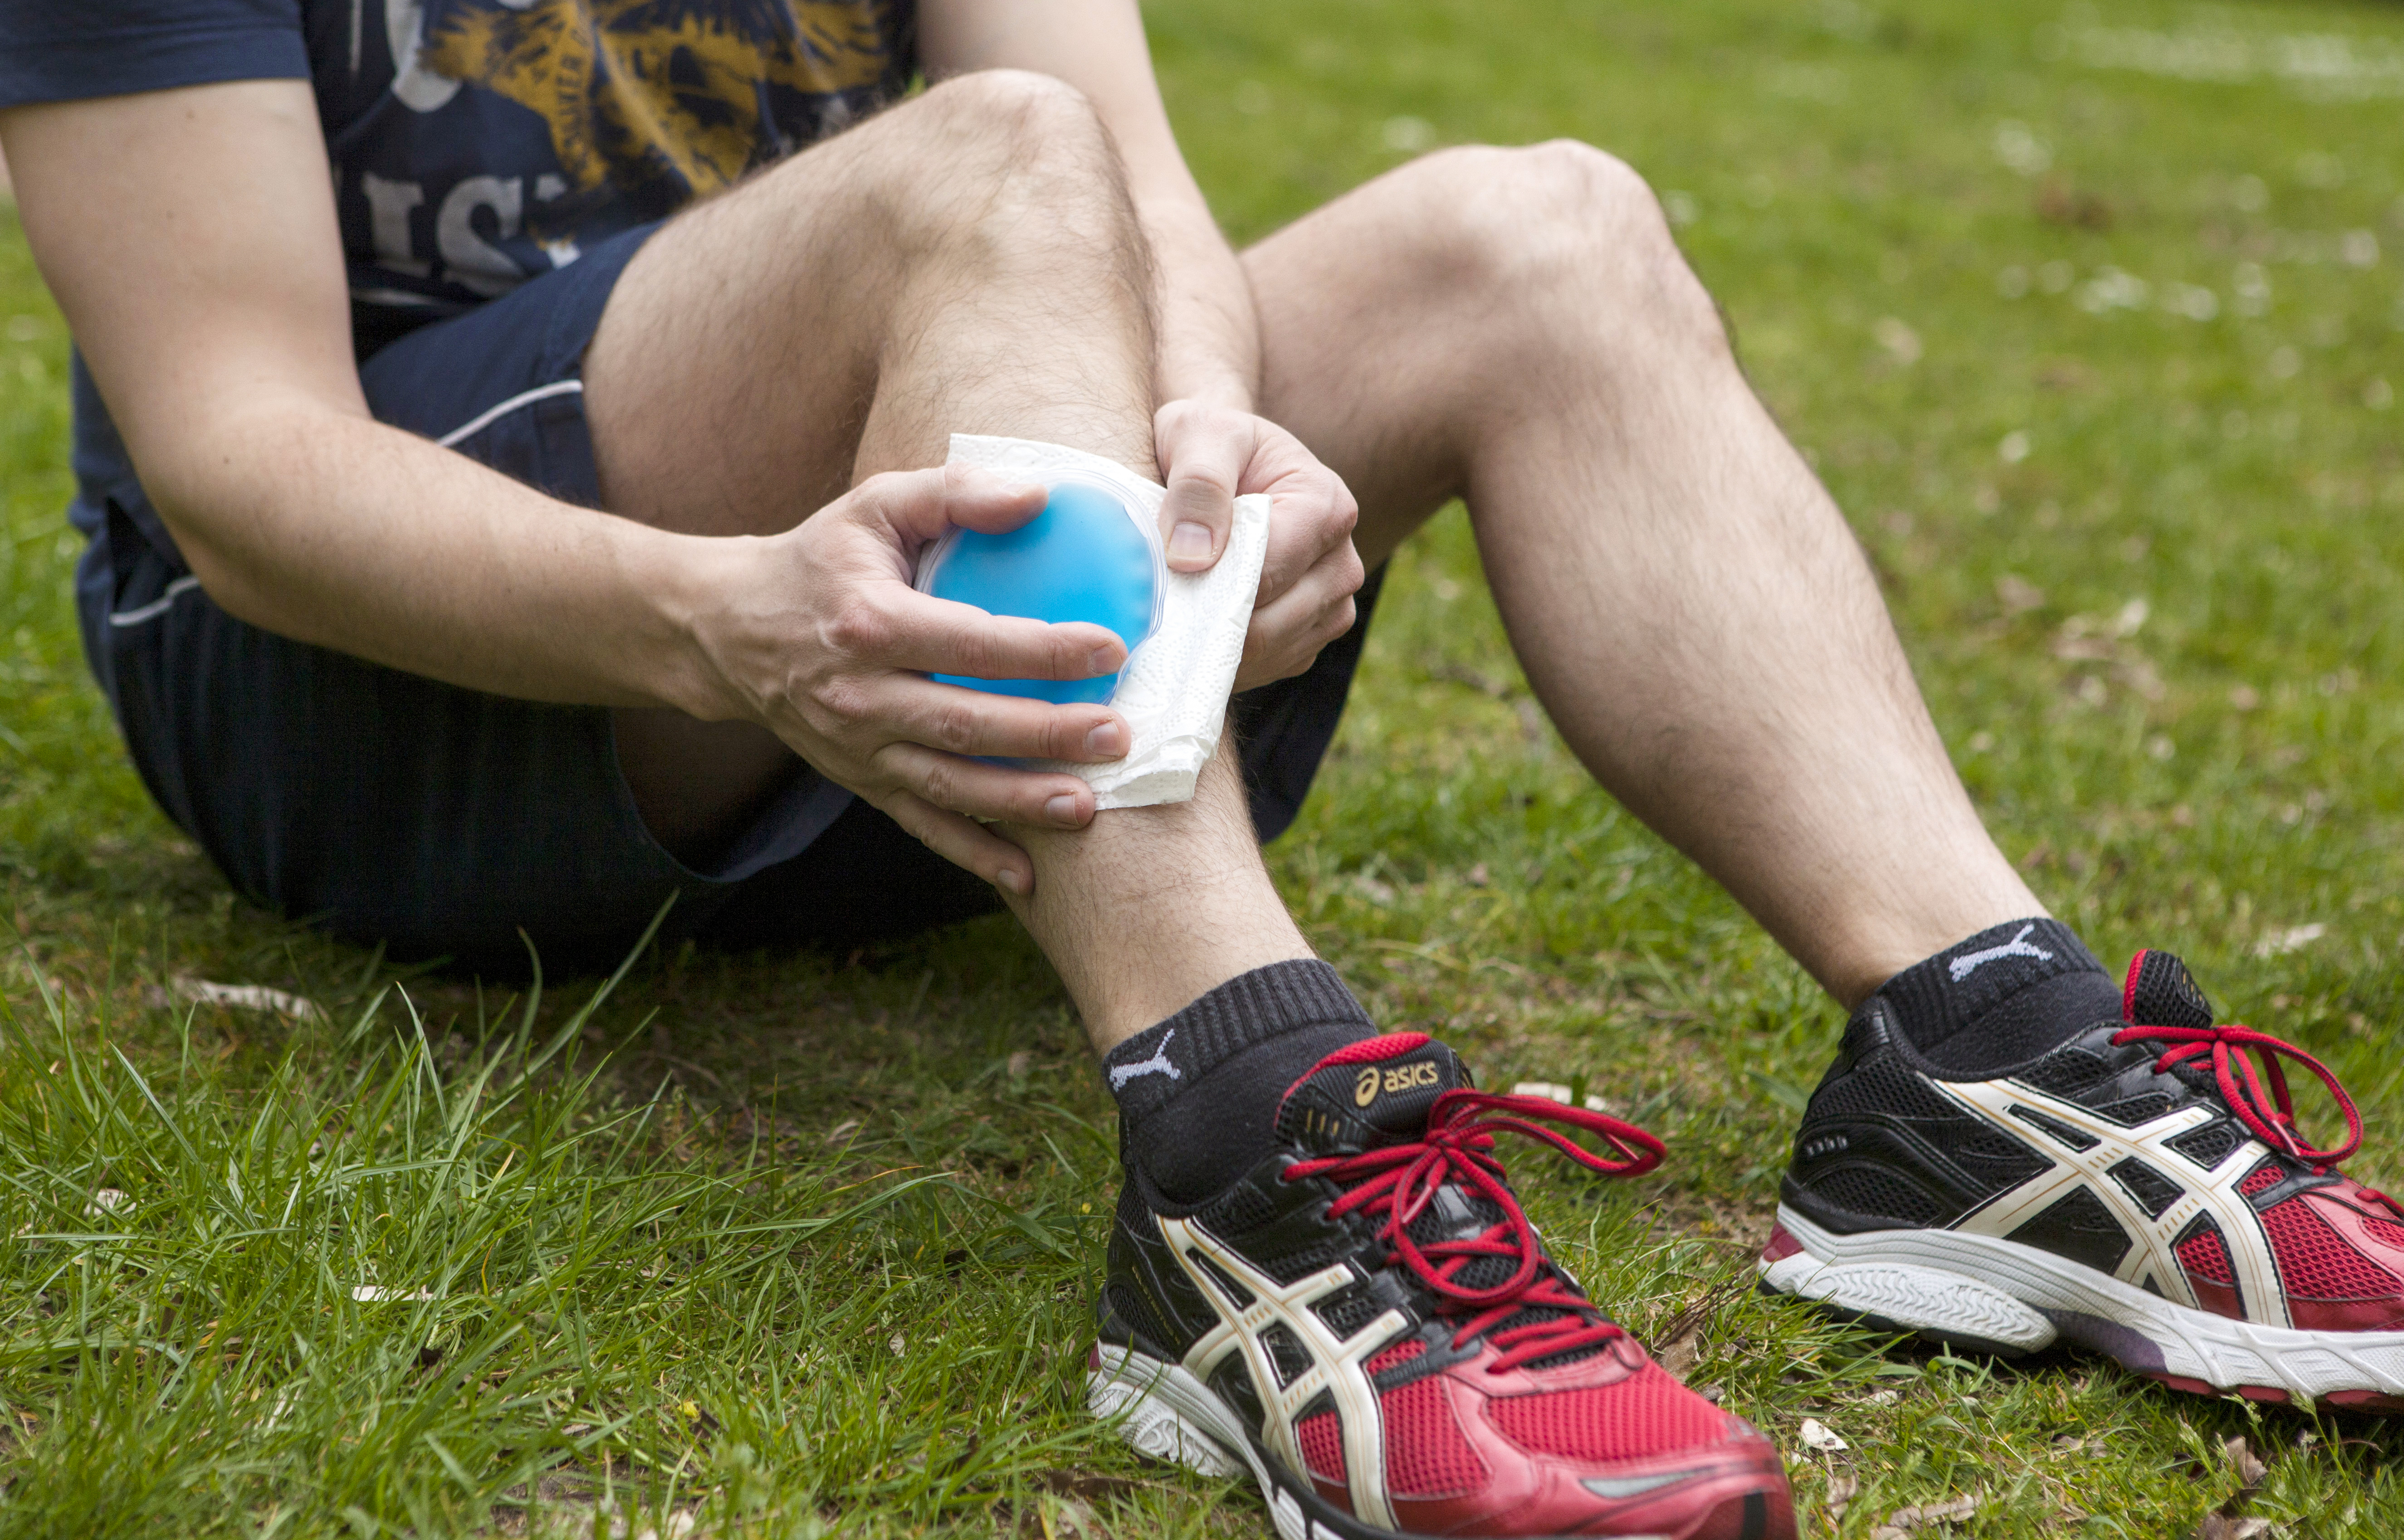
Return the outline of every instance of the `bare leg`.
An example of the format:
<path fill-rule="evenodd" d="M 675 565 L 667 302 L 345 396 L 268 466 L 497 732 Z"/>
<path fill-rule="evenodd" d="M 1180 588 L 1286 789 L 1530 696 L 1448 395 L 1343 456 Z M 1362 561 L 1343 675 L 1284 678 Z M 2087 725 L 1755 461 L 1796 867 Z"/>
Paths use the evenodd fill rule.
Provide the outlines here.
<path fill-rule="evenodd" d="M 1083 831 L 1012 830 L 1035 862 L 1037 881 L 1032 897 L 1011 903 L 1078 1002 L 1095 1049 L 1101 1054 L 1232 977 L 1267 964 L 1314 955 L 1291 919 L 1261 860 L 1230 740 L 1204 770 L 1196 797 L 1188 803 L 1103 812 Z"/>
<path fill-rule="evenodd" d="M 734 534 L 788 529 L 858 478 L 943 461 L 949 431 L 1003 433 L 1073 444 L 1154 476 L 1148 257 L 1107 141 L 1083 102 L 1056 83 L 1003 73 L 963 76 L 681 217 L 650 243 L 619 285 L 587 360 L 588 396 L 608 503 L 615 511 L 690 533 Z M 1269 962 L 1311 955 L 1262 867 L 1232 754 L 1220 755 L 1189 804 L 1103 813 L 1080 833 L 1012 829 L 1036 863 L 1035 894 L 1016 908 L 1079 1004 L 1101 1051 L 1230 978 Z M 744 724 L 702 724 L 671 713 L 619 713 L 620 756 L 648 820 L 673 850 L 704 851 L 735 826 L 796 763 L 771 735 Z"/>
<path fill-rule="evenodd" d="M 942 86 L 689 212 L 650 239 L 618 284 L 586 359 L 587 396 L 606 505 L 614 512 L 687 533 L 731 535 L 788 530 L 856 481 L 880 471 L 942 464 L 949 432 L 1000 433 L 1075 444 L 1153 474 L 1149 262 L 1106 137 L 1082 97 L 1042 76 L 992 71 Z M 773 734 L 748 724 L 703 724 L 671 711 L 617 713 L 621 762 L 648 825 L 673 853 L 705 861 L 798 766 Z"/>
<path fill-rule="evenodd" d="M 1992 923 L 2045 912 L 1981 826 L 1934 729 L 1866 565 L 1839 512 L 1744 383 L 1709 298 L 1682 260 L 1650 190 L 1622 163 L 1579 144 L 1444 152 L 1399 169 L 1277 234 L 1247 255 L 1264 327 L 1264 414 L 1287 425 L 1349 482 L 1363 508 L 1357 544 L 1373 564 L 1451 495 L 1465 496 L 1497 600 L 1529 678 L 1571 746 L 1602 784 L 1714 876 L 1842 1002 L 1852 1005 L 1894 971 Z"/>

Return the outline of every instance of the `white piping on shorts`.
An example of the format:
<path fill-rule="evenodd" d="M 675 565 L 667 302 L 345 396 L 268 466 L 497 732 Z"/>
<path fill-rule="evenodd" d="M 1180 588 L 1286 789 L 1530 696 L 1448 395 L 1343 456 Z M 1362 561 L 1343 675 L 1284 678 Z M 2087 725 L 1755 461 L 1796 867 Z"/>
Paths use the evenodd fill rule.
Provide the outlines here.
<path fill-rule="evenodd" d="M 453 447 L 510 412 L 547 398 L 583 392 L 583 384 L 580 379 L 566 379 L 533 388 L 508 398 L 436 440 L 440 447 Z"/>
<path fill-rule="evenodd" d="M 529 389 L 500 402 L 435 441 L 441 447 L 452 447 L 510 412 L 545 399 L 582 392 L 581 379 L 566 379 Z M 158 599 L 132 609 L 111 613 L 107 619 L 112 628 L 127 628 L 139 625 L 166 614 L 177 598 L 201 587 L 197 576 L 187 575 L 172 581 Z"/>
<path fill-rule="evenodd" d="M 171 581 L 159 599 L 132 609 L 111 613 L 108 617 L 111 627 L 125 628 L 141 624 L 165 614 L 179 596 L 201 587 L 197 576 L 188 575 Z"/>

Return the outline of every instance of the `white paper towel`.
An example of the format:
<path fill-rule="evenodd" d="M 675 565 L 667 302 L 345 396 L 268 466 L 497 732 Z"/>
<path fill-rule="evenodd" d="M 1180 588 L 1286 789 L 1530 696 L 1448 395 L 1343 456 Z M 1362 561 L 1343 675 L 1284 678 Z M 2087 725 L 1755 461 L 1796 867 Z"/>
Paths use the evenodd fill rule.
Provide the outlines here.
<path fill-rule="evenodd" d="M 1187 800 L 1193 798 L 1199 773 L 1215 751 L 1246 637 L 1265 553 L 1271 500 L 1264 493 L 1236 497 L 1232 534 L 1218 562 L 1204 574 L 1167 574 L 1160 625 L 1128 659 L 1110 703 L 1131 727 L 1132 748 L 1125 758 L 1103 765 L 1032 762 L 1083 778 L 1095 789 L 1099 809 L 1128 808 Z M 1155 530 L 1166 490 L 1110 460 L 1065 446 L 1014 438 L 955 434 L 950 438 L 949 462 L 1036 479 L 1070 472 L 1101 480 L 1127 498 Z"/>

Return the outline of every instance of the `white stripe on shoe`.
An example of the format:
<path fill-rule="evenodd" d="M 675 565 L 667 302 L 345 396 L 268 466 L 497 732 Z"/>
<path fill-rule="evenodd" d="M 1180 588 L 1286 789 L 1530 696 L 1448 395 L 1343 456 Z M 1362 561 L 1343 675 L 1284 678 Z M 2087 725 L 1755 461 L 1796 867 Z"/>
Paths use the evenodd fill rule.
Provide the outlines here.
<path fill-rule="evenodd" d="M 1401 1311 L 1390 1310 L 1347 1337 L 1338 1335 L 1310 1306 L 1359 1282 L 1351 1269 L 1341 1262 L 1283 1285 L 1195 1220 L 1155 1218 L 1170 1252 L 1220 1317 L 1220 1323 L 1194 1342 L 1181 1367 L 1204 1385 L 1213 1370 L 1230 1353 L 1242 1356 L 1265 1409 L 1261 1439 L 1302 1480 L 1309 1468 L 1296 1436 L 1295 1418 L 1321 1391 L 1330 1394 L 1338 1416 L 1353 1515 L 1364 1523 L 1386 1531 L 1397 1528 L 1386 1482 L 1381 1401 L 1365 1362 L 1394 1341 L 1409 1324 Z M 1265 1333 L 1280 1325 L 1311 1360 L 1310 1366 L 1283 1386 Z M 1242 1293 L 1230 1293 L 1229 1279 Z"/>
<path fill-rule="evenodd" d="M 2213 1221 L 2232 1270 L 2246 1318 L 2276 1328 L 2292 1326 L 2278 1268 L 2264 1223 L 2239 1187 L 2271 1151 L 2249 1138 L 2209 1168 L 2176 1148 L 2174 1140 L 2219 1116 L 2207 1106 L 2191 1105 L 2131 1127 L 2074 1102 L 2013 1079 L 1982 1082 L 1928 1081 L 1929 1086 L 2052 1162 L 2048 1169 L 1992 1199 L 1951 1228 L 2003 1239 L 2082 1186 L 2098 1200 L 2132 1242 L 2115 1273 L 2119 1282 L 2153 1291 L 2180 1306 L 2201 1307 L 2176 1251 L 2182 1232 L 2201 1214 Z M 2116 1176 L 2114 1169 L 2132 1161 L 2180 1188 L 2175 1200 L 2155 1214 Z M 2013 1114 L 2016 1106 L 2048 1120 L 2037 1123 Z"/>

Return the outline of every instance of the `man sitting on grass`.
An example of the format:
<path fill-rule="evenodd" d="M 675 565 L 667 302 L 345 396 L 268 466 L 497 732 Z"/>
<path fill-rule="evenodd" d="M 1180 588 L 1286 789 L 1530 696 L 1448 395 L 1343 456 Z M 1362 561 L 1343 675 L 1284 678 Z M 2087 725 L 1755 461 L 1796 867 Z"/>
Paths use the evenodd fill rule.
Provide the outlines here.
<path fill-rule="evenodd" d="M 1092 1372 L 1093 1401 L 1145 1450 L 1260 1480 L 1286 1540 L 1396 1533 L 1792 1535 L 1780 1456 L 1762 1436 L 1670 1380 L 1546 1255 L 1502 1177 L 1494 1135 L 1532 1134 L 1602 1170 L 1649 1165 L 1658 1146 L 1598 1114 L 1475 1090 L 1454 1055 L 1419 1034 L 1382 1034 L 1287 918 L 1256 852 L 1292 819 L 1336 722 L 1385 558 L 1434 509 L 1465 498 L 1509 632 L 1554 723 L 1601 784 L 1722 881 L 1855 1015 L 1803 1127 L 1763 1275 L 1771 1286 L 1943 1339 L 2016 1352 L 2066 1338 L 2182 1386 L 2381 1406 L 2404 1391 L 2404 1214 L 2348 1181 L 2296 1131 L 2270 1038 L 2214 1021 L 2174 958 L 2141 953 L 2124 994 L 1995 850 L 1951 770 L 1844 520 L 1745 385 L 1713 310 L 1637 174 L 1583 144 L 1445 150 L 1384 175 L 1238 256 L 1225 247 L 1168 131 L 1131 0 L 141 0 L 102 8 L 10 2 L 0 28 L 0 122 L 33 247 L 77 334 L 78 598 L 91 659 L 150 791 L 246 894 L 409 955 L 509 962 L 522 926 L 551 962 L 614 956 L 674 893 L 673 930 L 733 943 L 891 936 L 1007 903 L 1067 982 L 1122 1106 L 1125 1174 Z M 927 674 L 1073 680 L 1116 670 L 1125 649 L 1100 628 L 997 618 L 913 592 L 915 553 L 950 525 L 1006 530 L 1034 513 L 1039 492 L 937 466 L 954 431 L 1083 448 L 1164 482 L 1169 565 L 1206 570 L 1227 546 L 1234 493 L 1268 493 L 1273 524 L 1227 742 L 1189 802 L 1097 815 L 1086 783 L 992 759 L 1113 760 L 1129 743 L 1114 712 L 960 690 Z M 1539 1118 L 1602 1136 L 1609 1158 L 1555 1136 Z"/>

